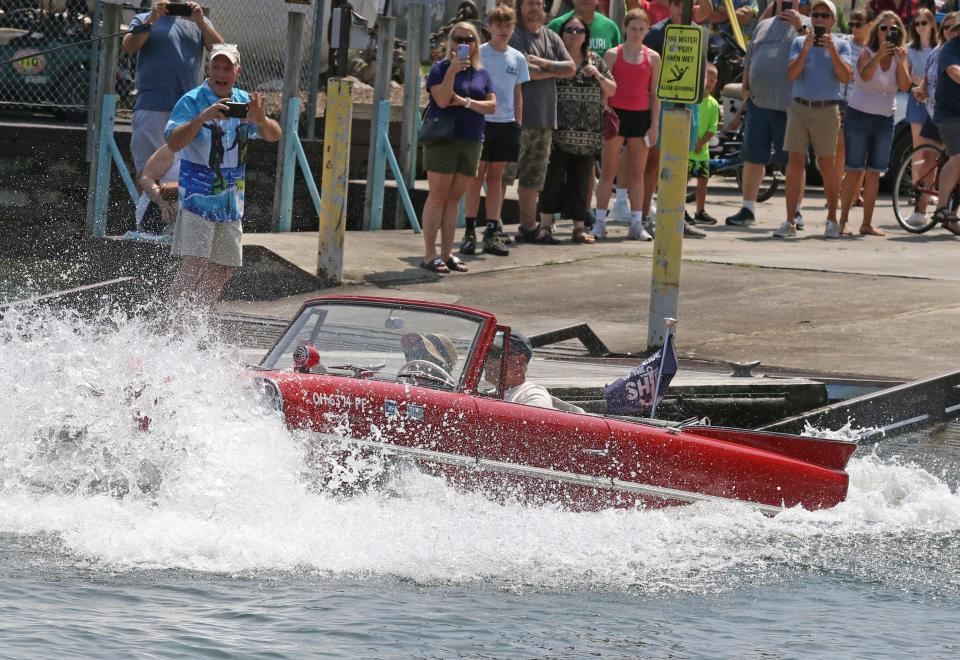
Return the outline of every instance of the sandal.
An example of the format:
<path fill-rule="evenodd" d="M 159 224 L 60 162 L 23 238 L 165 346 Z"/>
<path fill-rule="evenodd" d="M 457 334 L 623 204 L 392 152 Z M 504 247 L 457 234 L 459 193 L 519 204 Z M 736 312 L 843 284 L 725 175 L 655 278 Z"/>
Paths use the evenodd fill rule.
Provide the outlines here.
<path fill-rule="evenodd" d="M 545 245 L 557 245 L 561 243 L 561 241 L 553 236 L 551 228 L 544 228 L 533 238 L 528 240 L 528 242 Z"/>
<path fill-rule="evenodd" d="M 516 242 L 534 242 L 539 235 L 540 227 L 539 222 L 535 227 L 528 229 L 522 226 L 519 226 L 516 236 Z"/>
<path fill-rule="evenodd" d="M 467 272 L 469 269 L 465 263 L 456 256 L 451 256 L 444 262 L 450 271 L 463 272 Z"/>
<path fill-rule="evenodd" d="M 574 230 L 573 234 L 571 238 L 572 242 L 576 244 L 594 244 L 596 241 L 596 237 L 585 229 L 583 230 Z"/>
<path fill-rule="evenodd" d="M 955 217 L 954 219 L 944 223 L 944 228 L 948 231 L 955 235 L 960 236 L 960 222 Z"/>
<path fill-rule="evenodd" d="M 959 221 L 957 215 L 946 207 L 940 207 L 942 208 L 937 208 L 932 217 L 934 222 L 943 224 L 945 227 L 951 223 Z"/>
<path fill-rule="evenodd" d="M 429 271 L 440 274 L 449 274 L 450 270 L 446 263 L 439 256 L 428 262 L 421 262 L 420 267 Z"/>

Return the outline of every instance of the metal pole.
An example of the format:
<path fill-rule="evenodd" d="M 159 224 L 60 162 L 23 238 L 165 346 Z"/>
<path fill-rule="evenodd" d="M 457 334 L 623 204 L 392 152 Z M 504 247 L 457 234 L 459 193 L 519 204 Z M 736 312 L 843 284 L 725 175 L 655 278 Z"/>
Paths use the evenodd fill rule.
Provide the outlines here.
<path fill-rule="evenodd" d="M 379 109 L 377 117 L 374 151 L 375 157 L 368 162 L 368 189 L 371 193 L 369 214 L 370 222 L 368 229 L 373 230 L 381 230 L 382 224 L 386 167 L 386 156 L 384 148 L 384 141 L 389 141 L 390 100 L 385 100 L 378 103 Z"/>
<path fill-rule="evenodd" d="M 287 45 L 285 64 L 283 93 L 281 103 L 281 126 L 285 126 L 288 99 L 299 96 L 299 75 L 302 59 L 302 41 L 304 21 L 305 17 L 303 12 L 291 10 L 288 13 Z M 284 231 L 280 228 L 281 212 L 283 201 L 283 168 L 284 158 L 291 136 L 285 132 L 277 148 L 277 161 L 273 207 L 273 223 L 274 231 Z"/>
<path fill-rule="evenodd" d="M 91 157 L 90 172 L 88 182 L 87 227 L 90 235 L 101 238 L 106 232 L 106 214 L 109 201 L 109 178 L 111 154 L 105 138 L 112 137 L 114 122 L 115 94 L 115 74 L 119 48 L 119 39 L 108 39 L 101 48 L 98 69 L 96 107 L 101 109 L 100 124 L 96 133 L 96 145 Z M 119 33 L 121 20 L 121 6 L 104 2 L 103 13 L 103 29 L 106 34 Z"/>
<path fill-rule="evenodd" d="M 406 15 L 407 31 L 404 76 L 404 99 L 399 162 L 402 171 L 406 176 L 405 182 L 409 191 L 415 187 L 415 175 L 417 152 L 416 137 L 420 95 L 420 34 L 423 22 L 422 18 L 424 7 L 421 0 L 410 0 Z M 404 209 L 397 203 L 396 208 L 397 227 L 403 227 Z"/>
<path fill-rule="evenodd" d="M 318 258 L 317 275 L 327 285 L 339 285 L 342 281 L 344 248 L 347 208 L 352 118 L 352 82 L 330 77 L 327 85 L 323 149 L 324 155 L 322 184 L 320 200 Z"/>
<path fill-rule="evenodd" d="M 90 163 L 93 155 L 94 147 L 97 136 L 97 107 L 97 92 L 99 55 L 101 46 L 99 41 L 92 41 L 90 56 L 90 73 L 87 106 L 87 139 L 85 151 L 85 161 Z M 101 23 L 102 19 L 102 0 L 96 0 L 92 20 L 92 32 L 91 37 L 96 40 L 102 35 Z"/>
<path fill-rule="evenodd" d="M 320 61 L 325 35 L 324 14 L 325 4 L 324 0 L 316 0 L 311 57 L 310 74 L 306 112 L 306 138 L 311 140 L 316 138 L 316 120 L 317 98 L 319 91 Z"/>
<path fill-rule="evenodd" d="M 284 154 L 281 181 L 281 199 L 280 212 L 277 227 L 277 232 L 290 232 L 292 225 L 292 214 L 294 181 L 297 167 L 296 150 L 298 121 L 300 113 L 300 100 L 298 96 L 287 99 L 286 120 L 283 131 Z"/>
<path fill-rule="evenodd" d="M 610 14 L 610 19 L 614 21 L 618 28 L 622 31 L 622 26 L 625 14 L 625 3 L 621 0 L 610 0 L 610 4 L 609 8 Z"/>
<path fill-rule="evenodd" d="M 380 103 L 389 99 L 390 82 L 392 75 L 393 49 L 396 19 L 391 16 L 378 16 L 376 22 L 378 30 L 377 58 L 376 63 L 377 68 L 374 89 L 374 95 L 371 106 L 371 121 L 367 165 L 368 171 L 363 220 L 363 230 L 378 228 L 382 225 L 382 217 L 372 218 L 372 203 L 375 192 L 371 173 L 378 159 L 383 166 L 384 155 L 377 150 L 377 131 Z M 389 114 L 388 112 L 387 124 L 389 128 Z"/>

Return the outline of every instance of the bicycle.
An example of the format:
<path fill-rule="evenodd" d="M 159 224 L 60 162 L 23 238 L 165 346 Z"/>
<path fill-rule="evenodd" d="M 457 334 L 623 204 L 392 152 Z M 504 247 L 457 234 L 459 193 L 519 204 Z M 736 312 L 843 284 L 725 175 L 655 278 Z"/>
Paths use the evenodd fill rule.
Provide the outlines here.
<path fill-rule="evenodd" d="M 742 126 L 736 131 L 728 131 L 718 135 L 719 144 L 710 147 L 709 173 L 711 177 L 716 175 L 735 176 L 738 188 L 742 193 L 743 187 L 743 167 L 740 157 L 743 140 L 743 130 Z M 757 202 L 764 202 L 774 195 L 779 188 L 781 174 L 772 164 L 766 166 L 764 176 L 757 197 Z M 685 202 L 692 203 L 695 199 L 695 187 L 689 184 Z"/>
<path fill-rule="evenodd" d="M 949 158 L 945 150 L 941 147 L 934 145 L 919 145 L 908 152 L 897 174 L 893 191 L 893 204 L 895 217 L 902 228 L 911 233 L 922 234 L 940 223 L 933 218 L 933 213 L 940 204 L 938 187 L 942 168 Z M 960 188 L 955 188 L 951 193 L 947 205 L 951 210 L 957 208 L 960 201 Z M 918 171 L 914 174 L 915 165 Z"/>

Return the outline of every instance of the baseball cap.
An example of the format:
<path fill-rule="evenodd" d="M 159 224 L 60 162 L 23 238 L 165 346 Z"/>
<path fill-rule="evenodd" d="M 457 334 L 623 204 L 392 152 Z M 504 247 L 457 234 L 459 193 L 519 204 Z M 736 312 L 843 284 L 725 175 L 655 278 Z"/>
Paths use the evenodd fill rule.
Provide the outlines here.
<path fill-rule="evenodd" d="M 521 333 L 511 331 L 509 339 L 509 349 L 511 354 L 522 354 L 528 363 L 532 358 L 532 345 L 529 339 Z M 502 354 L 502 337 L 498 337 L 491 347 L 491 353 L 495 358 Z"/>
<path fill-rule="evenodd" d="M 237 45 L 233 44 L 218 43 L 212 47 L 209 54 L 208 61 L 212 61 L 216 56 L 225 56 L 235 65 L 240 63 L 240 55 Z"/>
<path fill-rule="evenodd" d="M 454 344 L 447 336 L 440 334 L 407 333 L 401 337 L 401 346 L 407 359 L 425 359 L 449 370 L 453 369 L 458 359 L 458 355 Z"/>
<path fill-rule="evenodd" d="M 837 18 L 837 12 L 835 4 L 830 0 L 814 0 L 812 8 L 816 8 L 818 6 L 826 6 L 835 19 Z"/>

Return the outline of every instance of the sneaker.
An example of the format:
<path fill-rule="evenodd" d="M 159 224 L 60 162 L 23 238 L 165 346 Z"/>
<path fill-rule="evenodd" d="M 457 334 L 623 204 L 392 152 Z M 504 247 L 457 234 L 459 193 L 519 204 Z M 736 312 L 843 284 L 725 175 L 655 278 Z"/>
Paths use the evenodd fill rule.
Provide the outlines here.
<path fill-rule="evenodd" d="M 654 221 L 648 218 L 644 218 L 643 227 L 648 234 L 652 237 L 656 236 L 655 235 L 655 225 Z"/>
<path fill-rule="evenodd" d="M 634 240 L 649 241 L 653 240 L 653 236 L 647 231 L 641 221 L 631 221 L 628 231 L 628 238 Z"/>
<path fill-rule="evenodd" d="M 616 221 L 628 223 L 632 221 L 632 212 L 629 205 L 629 202 L 625 200 L 616 200 L 613 205 L 612 209 L 607 219 L 612 221 Z"/>
<path fill-rule="evenodd" d="M 683 236 L 686 238 L 694 238 L 698 239 L 706 237 L 706 233 L 699 229 L 688 223 L 684 223 L 684 229 Z"/>
<path fill-rule="evenodd" d="M 596 219 L 593 225 L 590 230 L 591 234 L 597 239 L 601 239 L 606 238 L 607 233 L 605 228 L 606 218 L 602 219 Z"/>
<path fill-rule="evenodd" d="M 496 233 L 491 235 L 485 235 L 483 239 L 483 252 L 486 254 L 491 254 L 497 256 L 508 256 L 510 252 L 508 248 L 505 247 L 502 241 Z"/>
<path fill-rule="evenodd" d="M 797 236 L 797 230 L 795 225 L 786 220 L 779 226 L 779 228 L 773 232 L 773 237 L 780 238 L 792 238 Z"/>
<path fill-rule="evenodd" d="M 509 233 L 502 230 L 502 228 L 497 231 L 496 234 L 503 244 L 508 245 L 512 243 L 514 239 Z"/>
<path fill-rule="evenodd" d="M 741 208 L 735 215 L 727 217 L 724 223 L 729 226 L 751 226 L 756 222 L 754 213 L 746 208 Z"/>
<path fill-rule="evenodd" d="M 684 213 L 684 220 L 686 224 L 696 224 L 695 218 L 689 214 L 689 212 L 685 210 Z"/>
<path fill-rule="evenodd" d="M 466 255 L 476 255 L 476 234 L 468 233 L 465 234 L 459 250 L 460 253 Z"/>
<path fill-rule="evenodd" d="M 831 239 L 840 237 L 839 228 L 838 223 L 834 220 L 827 219 L 824 234 L 825 238 Z"/>
<path fill-rule="evenodd" d="M 711 225 L 716 225 L 718 221 L 715 218 L 705 211 L 702 211 L 697 213 L 694 217 L 694 224 L 699 224 L 713 226 Z"/>
<path fill-rule="evenodd" d="M 920 212 L 914 212 L 906 221 L 908 225 L 915 227 L 920 227 L 926 224 L 927 220 L 926 215 Z"/>
<path fill-rule="evenodd" d="M 803 231 L 805 228 L 805 223 L 801 212 L 798 210 L 795 215 L 795 226 L 798 231 Z"/>

